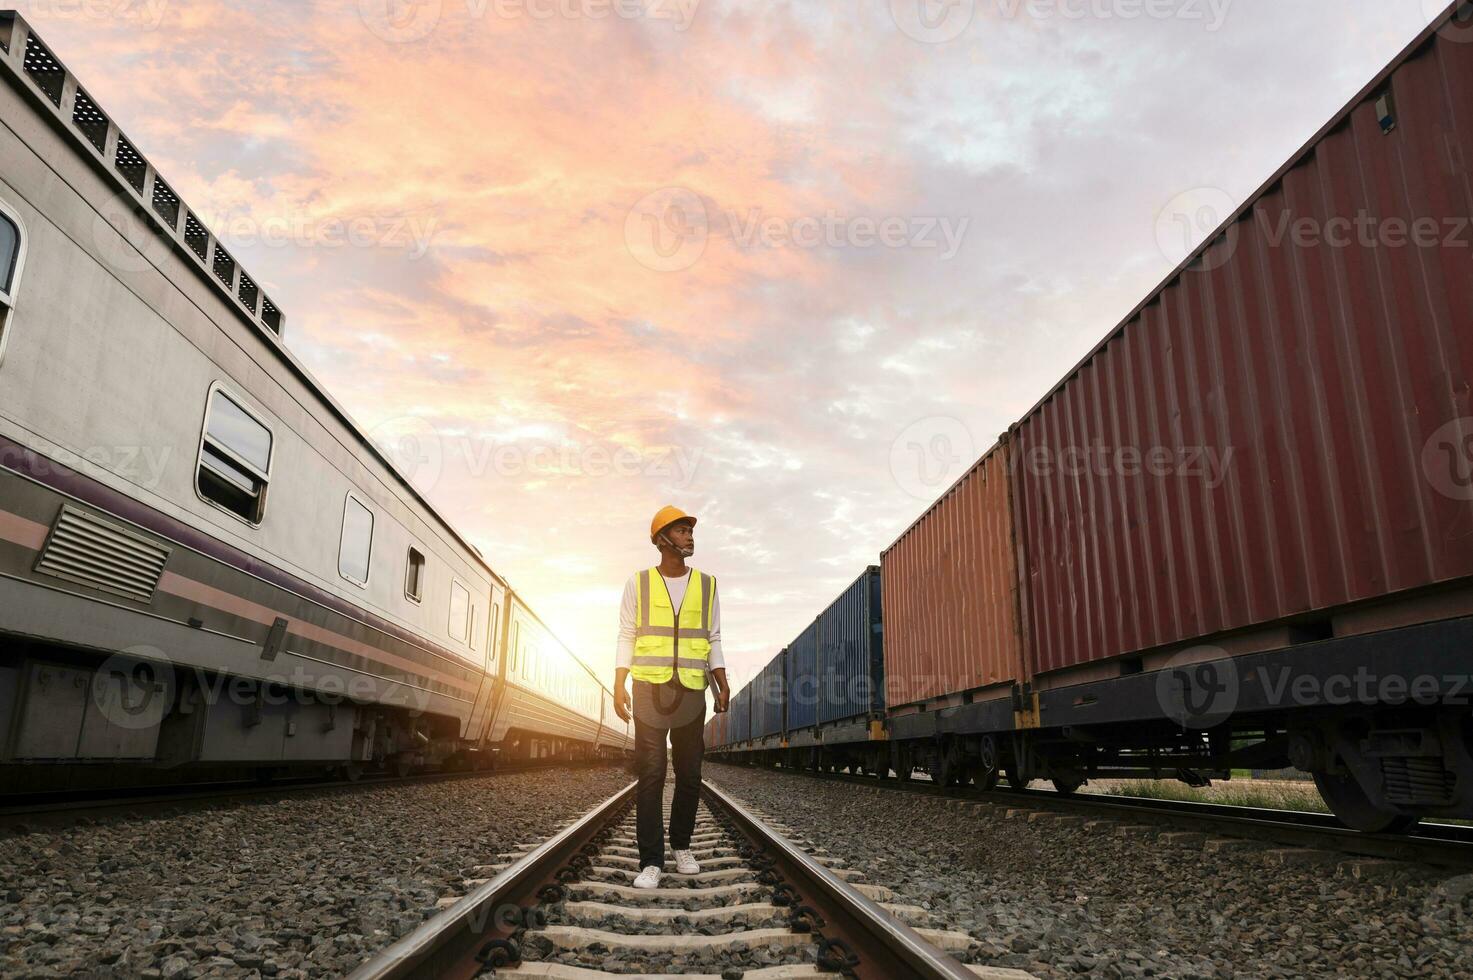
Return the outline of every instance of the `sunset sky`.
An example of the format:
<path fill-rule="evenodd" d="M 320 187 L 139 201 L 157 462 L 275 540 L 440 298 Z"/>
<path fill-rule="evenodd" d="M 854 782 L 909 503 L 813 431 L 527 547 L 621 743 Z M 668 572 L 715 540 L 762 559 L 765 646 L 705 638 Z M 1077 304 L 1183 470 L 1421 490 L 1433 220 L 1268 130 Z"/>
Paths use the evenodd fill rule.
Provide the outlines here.
<path fill-rule="evenodd" d="M 779 3 L 640 0 L 52 0 L 14 4 L 288 316 L 287 343 L 356 419 L 381 440 L 425 493 L 592 665 L 611 670 L 617 605 L 626 575 L 656 558 L 646 536 L 652 512 L 670 501 L 699 515 L 695 563 L 721 582 L 726 656 L 739 681 L 784 645 L 1187 253 L 1186 229 L 1242 201 L 1445 5 L 1439 0 L 926 0 Z"/>

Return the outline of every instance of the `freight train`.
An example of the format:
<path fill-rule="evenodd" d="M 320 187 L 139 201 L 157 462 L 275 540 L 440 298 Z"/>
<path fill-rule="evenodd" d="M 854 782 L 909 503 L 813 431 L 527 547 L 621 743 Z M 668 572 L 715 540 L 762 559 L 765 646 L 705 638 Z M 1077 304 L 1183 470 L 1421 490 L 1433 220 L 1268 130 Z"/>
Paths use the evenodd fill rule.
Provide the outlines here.
<path fill-rule="evenodd" d="M 614 715 L 611 692 L 462 536 L 412 486 L 285 346 L 283 313 L 19 15 L 0 11 L 0 541 L 0 782 L 7 790 L 72 785 L 99 770 L 191 772 L 312 768 L 407 770 L 427 765 L 481 767 L 503 758 L 623 756 L 632 744 L 629 726 Z"/>
<path fill-rule="evenodd" d="M 1450 6 L 881 554 L 880 561 L 735 696 L 730 714 L 712 718 L 706 737 L 717 756 L 804 767 L 841 767 L 908 778 L 919 769 L 944 784 L 1049 781 L 1068 793 L 1091 777 L 1226 778 L 1234 768 L 1296 767 L 1312 776 L 1329 807 L 1348 826 L 1367 831 L 1404 831 L 1424 816 L 1473 817 L 1473 239 L 1473 3 Z"/>

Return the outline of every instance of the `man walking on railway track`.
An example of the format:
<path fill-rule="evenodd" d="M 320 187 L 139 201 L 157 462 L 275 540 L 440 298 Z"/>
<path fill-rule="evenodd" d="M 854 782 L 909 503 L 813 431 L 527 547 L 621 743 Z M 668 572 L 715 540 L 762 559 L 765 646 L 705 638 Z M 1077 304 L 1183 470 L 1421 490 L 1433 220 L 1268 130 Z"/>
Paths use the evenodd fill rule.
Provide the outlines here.
<path fill-rule="evenodd" d="M 626 677 L 633 675 L 632 715 L 635 728 L 635 766 L 637 773 L 637 837 L 641 870 L 633 884 L 639 888 L 657 888 L 664 868 L 665 842 L 663 807 L 667 738 L 672 749 L 675 784 L 669 826 L 670 845 L 680 874 L 695 875 L 701 870 L 690 849 L 700 788 L 707 682 L 714 681 L 714 711 L 726 712 L 730 695 L 721 653 L 719 609 L 715 579 L 685 564 L 694 551 L 694 517 L 670 505 L 659 509 L 650 526 L 651 541 L 660 550 L 660 564 L 632 575 L 625 587 L 621 607 L 614 692 L 616 713 L 627 722 L 632 717 Z"/>

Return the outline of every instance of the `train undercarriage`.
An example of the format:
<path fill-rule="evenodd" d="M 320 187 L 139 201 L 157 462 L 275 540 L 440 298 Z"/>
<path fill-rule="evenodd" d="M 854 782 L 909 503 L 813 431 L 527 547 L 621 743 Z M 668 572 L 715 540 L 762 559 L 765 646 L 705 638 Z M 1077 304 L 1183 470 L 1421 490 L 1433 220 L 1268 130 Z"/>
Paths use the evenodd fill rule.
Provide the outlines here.
<path fill-rule="evenodd" d="M 6 638 L 0 641 L 6 655 L 0 666 L 0 784 L 6 794 L 331 774 L 353 779 L 369 773 L 404 775 L 425 770 L 487 770 L 506 763 L 573 761 L 611 757 L 606 746 L 511 728 L 499 742 L 476 742 L 462 737 L 459 718 L 392 705 L 358 702 L 343 696 L 125 657 Z"/>
<path fill-rule="evenodd" d="M 1312 780 L 1329 810 L 1348 827 L 1368 833 L 1407 832 L 1423 818 L 1473 818 L 1473 713 L 1468 707 L 1411 705 L 1348 711 L 1321 711 L 1254 719 L 1239 718 L 1206 730 L 1185 729 L 1170 723 L 976 733 L 945 733 L 925 737 L 774 748 L 730 754 L 733 760 L 817 771 L 841 771 L 907 780 L 920 773 L 942 786 L 990 789 L 1002 784 L 1021 788 L 1036 780 L 1050 781 L 1058 792 L 1073 793 L 1091 779 L 1169 779 L 1200 788 L 1232 777 L 1234 771 L 1292 770 Z"/>

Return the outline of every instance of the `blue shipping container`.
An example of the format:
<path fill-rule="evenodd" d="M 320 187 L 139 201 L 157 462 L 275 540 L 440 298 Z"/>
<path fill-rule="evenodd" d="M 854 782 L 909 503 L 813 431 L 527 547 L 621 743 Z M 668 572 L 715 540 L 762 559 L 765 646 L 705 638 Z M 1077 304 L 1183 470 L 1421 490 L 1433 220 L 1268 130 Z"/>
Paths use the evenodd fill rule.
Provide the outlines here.
<path fill-rule="evenodd" d="M 752 684 L 738 691 L 734 697 L 731 708 L 730 743 L 741 743 L 750 739 L 751 725 L 751 716 Z"/>
<path fill-rule="evenodd" d="M 759 674 L 753 688 L 752 738 L 761 738 L 781 734 L 784 729 L 785 700 L 784 689 L 784 672 L 785 650 L 775 656 Z"/>
<path fill-rule="evenodd" d="M 883 642 L 881 615 L 881 575 L 879 566 L 871 566 L 816 619 L 819 682 L 817 720 L 821 724 L 882 712 L 884 707 Z"/>
<path fill-rule="evenodd" d="M 816 624 L 810 624 L 788 648 L 786 657 L 785 682 L 787 705 L 787 720 L 786 729 L 788 733 L 815 726 L 817 717 L 818 689 Z"/>

